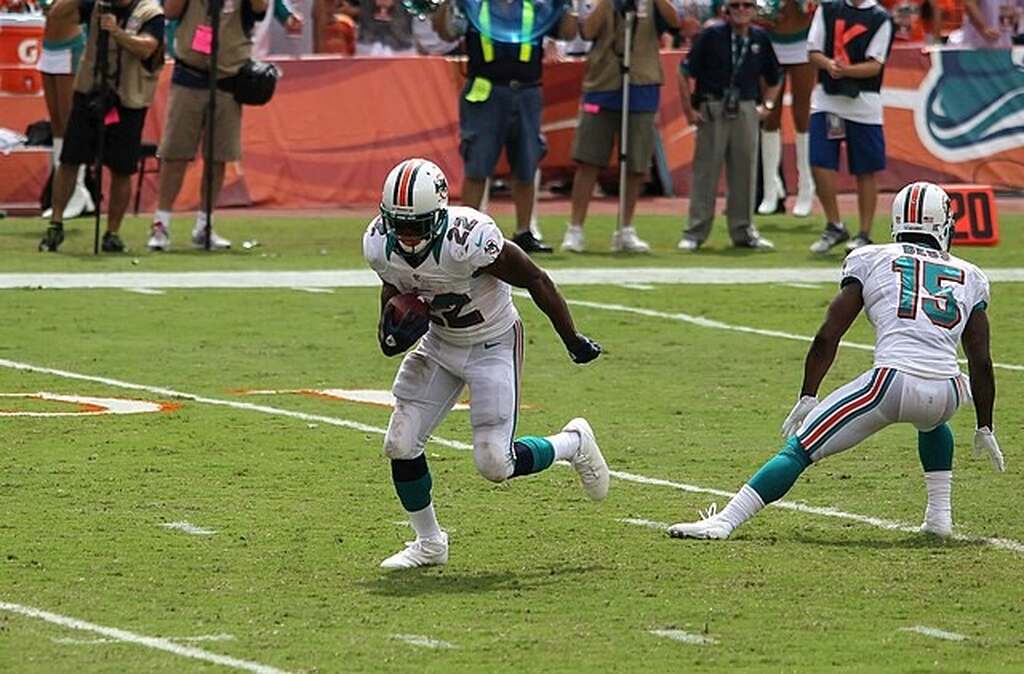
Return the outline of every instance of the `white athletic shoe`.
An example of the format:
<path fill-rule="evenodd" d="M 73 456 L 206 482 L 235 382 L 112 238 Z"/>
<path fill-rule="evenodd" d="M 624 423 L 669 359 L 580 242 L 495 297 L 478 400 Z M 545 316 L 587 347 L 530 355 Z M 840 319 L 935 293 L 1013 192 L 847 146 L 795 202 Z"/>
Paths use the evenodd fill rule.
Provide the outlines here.
<path fill-rule="evenodd" d="M 585 245 L 583 229 L 581 226 L 568 225 L 563 240 L 560 247 L 563 252 L 583 253 L 585 249 Z"/>
<path fill-rule="evenodd" d="M 147 242 L 147 246 L 150 250 L 159 251 L 167 251 L 170 246 L 170 240 L 169 231 L 162 222 L 154 221 L 151 227 L 151 235 Z"/>
<path fill-rule="evenodd" d="M 563 427 L 562 432 L 574 432 L 580 435 L 580 447 L 575 455 L 570 459 L 570 463 L 579 475 L 582 486 L 589 497 L 594 500 L 603 500 L 608 494 L 610 478 L 607 464 L 596 441 L 596 437 L 590 424 L 583 418 L 574 418 Z"/>
<path fill-rule="evenodd" d="M 727 539 L 733 530 L 733 526 L 723 519 L 721 514 L 717 513 L 717 505 L 713 503 L 707 510 L 701 513 L 702 519 L 696 522 L 688 523 L 678 523 L 669 527 L 668 532 L 671 537 L 676 538 L 719 539 Z"/>
<path fill-rule="evenodd" d="M 699 249 L 700 245 L 697 241 L 691 238 L 685 236 L 677 243 L 677 250 L 684 252 L 694 252 Z"/>
<path fill-rule="evenodd" d="M 436 566 L 448 564 L 448 534 L 442 531 L 440 537 L 418 539 L 413 542 L 406 543 L 405 549 L 389 557 L 381 562 L 380 567 L 386 569 L 407 569 L 428 566 Z"/>
<path fill-rule="evenodd" d="M 927 518 L 922 524 L 920 528 L 921 533 L 929 534 L 944 538 L 952 537 L 952 524 L 951 520 L 939 521 L 929 521 Z"/>
<path fill-rule="evenodd" d="M 231 248 L 231 241 L 220 236 L 215 232 L 211 230 L 210 235 L 210 250 L 223 250 Z M 203 229 L 193 230 L 192 237 L 192 243 L 195 248 L 201 249 L 205 249 L 205 232 Z"/>
<path fill-rule="evenodd" d="M 638 237 L 636 230 L 633 226 L 618 228 L 613 234 L 611 242 L 611 249 L 616 252 L 639 253 L 650 253 L 650 245 L 645 241 Z"/>

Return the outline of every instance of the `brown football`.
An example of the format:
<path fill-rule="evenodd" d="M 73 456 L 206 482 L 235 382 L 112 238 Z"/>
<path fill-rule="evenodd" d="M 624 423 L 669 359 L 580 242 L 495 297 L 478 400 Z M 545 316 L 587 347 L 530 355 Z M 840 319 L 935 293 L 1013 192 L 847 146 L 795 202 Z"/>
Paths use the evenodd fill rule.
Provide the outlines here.
<path fill-rule="evenodd" d="M 395 295 L 388 302 L 386 306 L 390 308 L 392 320 L 397 324 L 401 322 L 407 313 L 411 311 L 416 316 L 423 318 L 427 318 L 429 314 L 429 309 L 427 304 L 421 300 L 415 294 L 409 293 Z"/>

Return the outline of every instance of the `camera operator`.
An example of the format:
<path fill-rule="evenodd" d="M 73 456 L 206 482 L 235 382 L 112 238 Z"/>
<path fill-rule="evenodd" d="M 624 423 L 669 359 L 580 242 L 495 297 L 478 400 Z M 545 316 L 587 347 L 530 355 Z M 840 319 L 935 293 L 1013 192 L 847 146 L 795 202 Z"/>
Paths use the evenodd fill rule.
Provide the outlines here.
<path fill-rule="evenodd" d="M 766 31 L 750 24 L 755 14 L 754 0 L 728 0 L 725 9 L 726 22 L 710 25 L 698 34 L 685 62 L 680 65 L 678 81 L 683 112 L 689 124 L 697 126 L 689 211 L 689 225 L 678 245 L 679 251 L 694 252 L 707 240 L 714 219 L 717 188 L 724 161 L 726 171 L 727 217 L 730 237 L 734 246 L 769 251 L 775 246 L 759 234 L 752 223 L 757 173 L 759 122 L 770 115 L 777 99 L 782 73 Z M 691 78 L 697 79 L 696 90 L 691 94 Z"/>
<path fill-rule="evenodd" d="M 203 134 L 208 132 L 209 74 L 212 39 L 209 0 L 166 0 L 165 7 L 168 18 L 179 20 L 175 41 L 175 59 L 166 122 L 158 153 L 161 160 L 158 204 L 147 245 L 152 250 L 167 250 L 170 245 L 170 222 L 174 203 L 181 189 L 187 165 L 194 158 Z M 225 163 L 241 159 L 241 105 L 233 95 L 234 78 L 250 58 L 252 49 L 252 32 L 256 22 L 265 17 L 269 0 L 222 0 L 218 34 L 219 38 L 216 73 L 217 85 L 214 128 L 212 204 L 216 204 L 224 179 Z M 205 248 L 206 213 L 199 209 L 191 238 L 194 247 Z M 210 231 L 210 249 L 230 249 L 231 242 Z M 201 185 L 201 203 L 205 202 L 206 180 Z"/>
<path fill-rule="evenodd" d="M 51 223 L 38 247 L 40 251 L 56 251 L 64 239 L 63 212 L 77 181 L 78 165 L 92 162 L 96 159 L 101 129 L 104 135 L 102 161 L 111 171 L 107 229 L 101 247 L 106 252 L 121 252 L 124 248 L 118 234 L 131 193 L 131 176 L 136 170 L 146 112 L 152 102 L 163 61 L 164 12 L 157 0 L 114 0 L 110 3 L 87 0 L 58 0 L 49 11 L 50 16 L 71 16 L 78 12 L 81 22 L 89 24 L 87 45 L 75 80 L 72 108 L 60 159 L 61 163 L 54 179 Z M 99 45 L 106 43 L 106 59 L 99 52 Z M 106 62 L 105 78 L 97 66 Z"/>

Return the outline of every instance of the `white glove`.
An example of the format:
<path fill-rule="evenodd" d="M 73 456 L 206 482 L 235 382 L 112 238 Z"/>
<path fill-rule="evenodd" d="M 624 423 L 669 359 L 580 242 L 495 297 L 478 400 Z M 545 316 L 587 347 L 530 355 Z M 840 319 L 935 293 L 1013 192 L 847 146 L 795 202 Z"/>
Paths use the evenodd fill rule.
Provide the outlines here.
<path fill-rule="evenodd" d="M 1005 472 L 1005 466 L 1004 458 L 996 438 L 992 429 L 985 427 L 981 427 L 976 430 L 974 441 L 974 453 L 975 457 L 980 457 L 987 454 L 991 462 L 994 469 L 998 472 Z"/>
<path fill-rule="evenodd" d="M 819 403 L 818 399 L 814 396 L 802 396 L 795 405 L 783 423 L 781 429 L 783 438 L 788 438 L 796 434 L 805 418 Z"/>

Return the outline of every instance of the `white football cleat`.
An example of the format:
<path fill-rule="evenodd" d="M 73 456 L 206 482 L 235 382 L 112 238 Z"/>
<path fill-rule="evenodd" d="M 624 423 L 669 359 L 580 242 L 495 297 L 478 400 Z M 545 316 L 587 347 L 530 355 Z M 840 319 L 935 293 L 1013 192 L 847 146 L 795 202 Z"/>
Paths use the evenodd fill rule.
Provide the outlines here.
<path fill-rule="evenodd" d="M 386 569 L 406 569 L 429 566 L 438 566 L 447 564 L 448 558 L 448 534 L 442 531 L 440 537 L 425 538 L 407 543 L 405 549 L 387 558 L 380 563 L 380 567 Z"/>
<path fill-rule="evenodd" d="M 231 248 L 231 241 L 220 236 L 215 232 L 211 230 L 210 235 L 210 250 L 223 250 Z M 195 248 L 200 249 L 205 249 L 205 232 L 203 229 L 193 230 L 192 237 L 192 243 Z"/>
<path fill-rule="evenodd" d="M 611 241 L 611 249 L 616 252 L 639 253 L 650 253 L 650 245 L 645 241 L 638 237 L 635 227 L 630 226 L 617 229 L 613 234 Z"/>
<path fill-rule="evenodd" d="M 147 242 L 147 246 L 150 250 L 159 251 L 167 251 L 170 246 L 170 238 L 168 229 L 164 224 L 158 221 L 153 221 L 151 228 L 151 235 Z"/>
<path fill-rule="evenodd" d="M 927 519 L 922 523 L 919 529 L 921 533 L 929 534 L 940 537 L 947 538 L 953 535 L 951 520 L 939 521 L 931 521 Z"/>
<path fill-rule="evenodd" d="M 580 446 L 575 455 L 570 459 L 570 463 L 579 475 L 582 486 L 589 497 L 594 500 L 603 500 L 608 494 L 610 478 L 607 464 L 596 441 L 596 437 L 590 424 L 583 418 L 574 418 L 563 427 L 562 432 L 576 432 L 580 437 Z"/>
<path fill-rule="evenodd" d="M 583 253 L 585 249 L 585 244 L 583 230 L 581 226 L 568 225 L 563 240 L 560 247 L 563 252 Z"/>
<path fill-rule="evenodd" d="M 671 537 L 676 538 L 719 539 L 727 539 L 735 528 L 717 512 L 717 506 L 713 503 L 707 510 L 701 513 L 702 519 L 696 522 L 688 523 L 678 523 L 669 527 L 668 532 Z"/>

